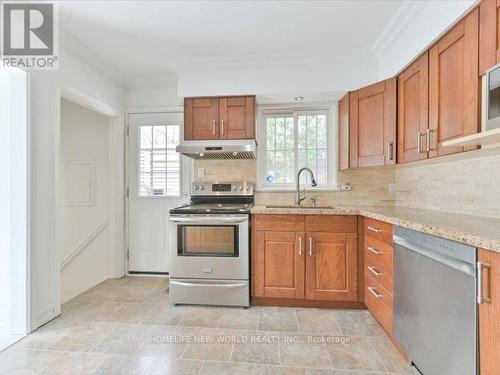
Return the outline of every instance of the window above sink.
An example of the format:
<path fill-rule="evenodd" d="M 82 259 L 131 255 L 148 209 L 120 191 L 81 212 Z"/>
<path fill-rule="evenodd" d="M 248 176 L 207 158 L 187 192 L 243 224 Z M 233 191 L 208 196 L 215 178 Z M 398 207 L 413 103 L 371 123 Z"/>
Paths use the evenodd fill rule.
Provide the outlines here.
<path fill-rule="evenodd" d="M 296 172 L 303 167 L 308 167 L 312 169 L 319 186 L 311 189 L 318 190 L 336 190 L 336 163 L 334 155 L 335 136 L 334 127 L 336 115 L 336 110 L 326 109 L 297 111 L 292 110 L 275 112 L 261 112 L 259 118 L 259 140 L 257 188 L 261 191 L 293 191 L 296 186 Z M 301 187 L 310 188 L 310 177 L 304 174 L 301 178 Z"/>

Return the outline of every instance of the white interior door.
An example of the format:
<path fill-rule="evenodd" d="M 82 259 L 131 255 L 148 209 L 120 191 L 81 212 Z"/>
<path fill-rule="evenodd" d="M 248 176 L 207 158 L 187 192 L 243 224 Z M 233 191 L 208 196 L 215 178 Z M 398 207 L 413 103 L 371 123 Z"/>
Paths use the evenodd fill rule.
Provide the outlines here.
<path fill-rule="evenodd" d="M 129 272 L 146 272 L 165 273 L 169 271 L 168 257 L 168 246 L 170 233 L 168 231 L 169 209 L 186 203 L 189 190 L 190 178 L 190 160 L 176 152 L 175 148 L 182 138 L 183 113 L 155 113 L 153 114 L 129 114 L 128 161 L 128 185 L 129 189 L 128 208 L 128 215 L 129 251 L 128 264 Z"/>

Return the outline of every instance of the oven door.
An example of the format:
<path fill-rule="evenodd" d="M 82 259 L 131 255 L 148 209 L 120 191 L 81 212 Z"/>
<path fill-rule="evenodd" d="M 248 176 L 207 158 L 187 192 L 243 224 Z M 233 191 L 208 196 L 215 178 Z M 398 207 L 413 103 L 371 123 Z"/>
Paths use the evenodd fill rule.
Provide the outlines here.
<path fill-rule="evenodd" d="M 247 280 L 249 276 L 249 215 L 170 215 L 170 231 L 171 235 L 169 244 L 170 262 L 170 277 L 175 278 L 198 278 Z"/>

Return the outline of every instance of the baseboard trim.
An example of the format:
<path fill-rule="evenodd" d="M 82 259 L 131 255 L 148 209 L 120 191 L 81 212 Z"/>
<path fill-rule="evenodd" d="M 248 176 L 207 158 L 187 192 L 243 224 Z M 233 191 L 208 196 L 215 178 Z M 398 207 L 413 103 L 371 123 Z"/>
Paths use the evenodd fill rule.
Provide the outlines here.
<path fill-rule="evenodd" d="M 251 297 L 251 305 L 256 306 L 268 306 L 291 307 L 303 307 L 326 308 L 349 309 L 359 309 L 366 310 L 366 307 L 363 302 L 353 301 L 348 302 L 344 301 L 333 301 L 313 300 L 282 298 L 260 297 Z"/>

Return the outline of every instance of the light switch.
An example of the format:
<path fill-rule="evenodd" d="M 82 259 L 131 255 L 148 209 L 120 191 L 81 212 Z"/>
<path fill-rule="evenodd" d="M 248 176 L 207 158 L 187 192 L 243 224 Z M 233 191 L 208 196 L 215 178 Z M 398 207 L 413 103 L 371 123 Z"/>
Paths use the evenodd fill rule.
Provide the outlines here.
<path fill-rule="evenodd" d="M 205 168 L 201 167 L 199 168 L 197 168 L 197 176 L 198 178 L 203 177 L 205 177 Z"/>
<path fill-rule="evenodd" d="M 388 185 L 389 189 L 389 193 L 396 193 L 397 187 L 395 183 L 391 183 L 389 184 Z"/>

